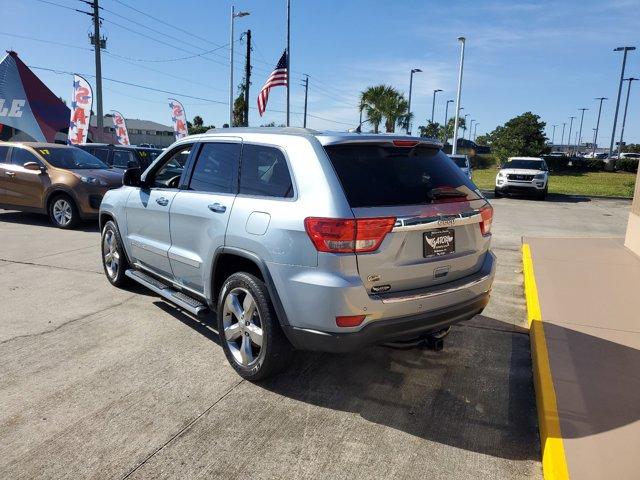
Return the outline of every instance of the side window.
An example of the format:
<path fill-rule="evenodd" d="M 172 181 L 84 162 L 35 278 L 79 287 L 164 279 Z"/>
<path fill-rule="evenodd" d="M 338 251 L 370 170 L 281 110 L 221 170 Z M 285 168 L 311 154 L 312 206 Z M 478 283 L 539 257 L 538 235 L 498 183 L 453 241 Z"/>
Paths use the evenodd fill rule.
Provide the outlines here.
<path fill-rule="evenodd" d="M 10 147 L 6 146 L 0 146 L 0 163 L 10 163 L 8 156 L 9 156 L 9 151 Z"/>
<path fill-rule="evenodd" d="M 184 169 L 184 165 L 193 145 L 189 144 L 181 147 L 177 150 L 167 156 L 160 169 L 156 171 L 152 183 L 154 187 L 161 188 L 177 188 L 179 184 L 180 178 Z"/>
<path fill-rule="evenodd" d="M 278 148 L 246 144 L 243 147 L 241 167 L 240 188 L 240 193 L 244 194 L 288 198 L 293 197 L 293 186 L 286 160 L 282 152 Z"/>
<path fill-rule="evenodd" d="M 41 163 L 34 154 L 27 150 L 23 148 L 13 148 L 11 156 L 12 158 L 12 164 L 21 166 L 28 162 L 35 162 L 41 165 Z"/>
<path fill-rule="evenodd" d="M 137 162 L 132 151 L 113 149 L 113 156 L 112 163 L 114 167 L 126 169 L 129 165 L 131 161 L 137 165 Z"/>
<path fill-rule="evenodd" d="M 100 148 L 94 148 L 96 149 L 92 149 L 88 152 L 100 159 L 103 163 L 108 164 L 110 163 L 108 162 L 109 156 L 109 151 L 108 149 Z"/>
<path fill-rule="evenodd" d="M 237 185 L 238 164 L 240 152 L 240 143 L 204 143 L 197 158 L 189 186 L 189 190 L 201 191 L 215 193 L 236 193 Z"/>

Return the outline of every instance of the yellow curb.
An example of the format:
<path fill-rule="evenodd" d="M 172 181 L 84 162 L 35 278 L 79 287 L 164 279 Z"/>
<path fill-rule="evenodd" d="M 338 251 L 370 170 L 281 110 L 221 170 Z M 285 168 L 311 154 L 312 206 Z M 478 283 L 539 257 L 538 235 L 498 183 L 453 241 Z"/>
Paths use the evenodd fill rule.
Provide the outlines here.
<path fill-rule="evenodd" d="M 553 384 L 539 301 L 532 260 L 530 246 L 526 243 L 522 245 L 523 268 L 528 324 L 529 322 L 534 385 L 536 397 L 542 457 L 543 475 L 546 480 L 564 480 L 569 479 L 569 475 L 560 427 L 555 390 Z"/>

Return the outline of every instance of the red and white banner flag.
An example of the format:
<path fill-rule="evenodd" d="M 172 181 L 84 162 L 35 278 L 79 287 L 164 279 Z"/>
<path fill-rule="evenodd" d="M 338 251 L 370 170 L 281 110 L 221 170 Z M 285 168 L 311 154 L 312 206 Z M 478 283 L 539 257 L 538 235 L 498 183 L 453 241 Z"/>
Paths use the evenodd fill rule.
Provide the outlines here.
<path fill-rule="evenodd" d="M 171 109 L 171 117 L 173 122 L 173 126 L 176 139 L 176 141 L 188 135 L 188 130 L 187 125 L 186 114 L 183 105 L 178 101 L 174 99 L 169 98 L 170 102 L 169 105 Z"/>
<path fill-rule="evenodd" d="M 128 133 L 126 126 L 125 120 L 122 114 L 117 111 L 112 110 L 114 127 L 117 140 L 119 145 L 130 145 Z"/>
<path fill-rule="evenodd" d="M 68 135 L 69 143 L 74 144 L 79 144 L 86 143 L 89 128 L 89 124 L 93 100 L 93 96 L 91 87 L 87 80 L 79 75 L 75 74 L 73 84 L 73 93 L 71 105 L 71 117 Z"/>

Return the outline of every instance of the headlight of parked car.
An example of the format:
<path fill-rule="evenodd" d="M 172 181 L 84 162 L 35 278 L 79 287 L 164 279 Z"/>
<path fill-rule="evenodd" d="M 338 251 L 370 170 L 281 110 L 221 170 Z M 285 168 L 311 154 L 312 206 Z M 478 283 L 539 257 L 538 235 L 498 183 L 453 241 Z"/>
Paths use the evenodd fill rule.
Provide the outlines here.
<path fill-rule="evenodd" d="M 86 183 L 91 185 L 100 186 L 107 186 L 107 183 L 103 180 L 95 177 L 87 176 L 81 176 L 80 179 L 83 183 Z"/>
<path fill-rule="evenodd" d="M 537 180 L 544 180 L 545 178 L 545 174 L 538 174 L 533 177 Z"/>

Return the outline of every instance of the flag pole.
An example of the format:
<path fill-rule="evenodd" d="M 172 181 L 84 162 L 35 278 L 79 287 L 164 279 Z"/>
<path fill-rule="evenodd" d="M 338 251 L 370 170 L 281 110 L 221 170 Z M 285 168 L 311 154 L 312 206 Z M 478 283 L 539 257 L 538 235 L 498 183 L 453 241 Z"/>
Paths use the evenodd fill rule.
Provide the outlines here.
<path fill-rule="evenodd" d="M 290 61 L 291 57 L 290 48 L 290 0 L 287 0 L 287 87 L 286 110 L 286 127 L 290 126 L 290 92 L 291 76 Z"/>

